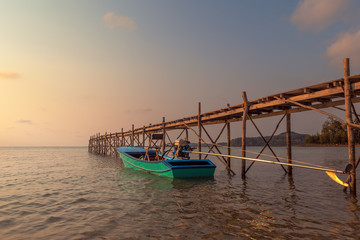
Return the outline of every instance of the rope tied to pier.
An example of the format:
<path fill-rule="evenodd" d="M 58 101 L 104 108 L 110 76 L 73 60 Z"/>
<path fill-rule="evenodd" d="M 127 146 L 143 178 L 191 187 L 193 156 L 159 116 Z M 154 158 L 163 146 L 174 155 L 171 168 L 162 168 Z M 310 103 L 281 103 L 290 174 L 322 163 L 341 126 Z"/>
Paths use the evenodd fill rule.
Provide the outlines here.
<path fill-rule="evenodd" d="M 259 162 L 271 164 L 289 166 L 302 168 L 316 170 L 325 172 L 332 180 L 341 185 L 345 187 L 349 187 L 348 183 L 341 181 L 336 174 L 338 173 L 343 174 L 349 174 L 352 167 L 349 163 L 346 167 L 345 171 L 343 171 L 312 163 L 295 160 L 292 159 L 292 162 L 296 162 L 300 164 L 286 163 L 273 161 L 255 158 L 243 157 L 232 155 L 211 153 L 211 152 L 190 151 L 190 153 L 198 154 L 202 154 L 214 156 L 228 157 L 230 158 L 246 160 L 254 162 Z M 240 149 L 232 147 L 229 147 L 217 144 L 214 144 L 206 143 L 212 145 L 216 145 L 220 147 L 233 149 L 241 151 L 240 150 Z M 259 154 L 257 153 L 252 151 L 246 150 L 244 151 L 254 154 Z M 262 153 L 262 155 L 274 158 L 274 156 Z M 280 159 L 286 160 L 285 158 L 277 157 Z M 205 141 L 201 139 L 201 142 L 207 143 Z"/>

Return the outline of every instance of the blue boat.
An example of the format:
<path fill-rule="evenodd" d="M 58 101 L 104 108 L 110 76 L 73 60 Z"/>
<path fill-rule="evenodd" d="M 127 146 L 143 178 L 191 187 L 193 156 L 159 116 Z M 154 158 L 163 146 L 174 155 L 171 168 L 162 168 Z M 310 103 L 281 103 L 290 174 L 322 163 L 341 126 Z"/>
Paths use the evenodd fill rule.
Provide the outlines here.
<path fill-rule="evenodd" d="M 174 178 L 180 178 L 203 177 L 213 177 L 216 166 L 208 159 L 183 159 L 171 157 L 160 153 L 157 149 L 153 149 L 141 147 L 118 147 L 118 152 L 125 166 L 126 167 L 144 171 L 154 174 Z"/>

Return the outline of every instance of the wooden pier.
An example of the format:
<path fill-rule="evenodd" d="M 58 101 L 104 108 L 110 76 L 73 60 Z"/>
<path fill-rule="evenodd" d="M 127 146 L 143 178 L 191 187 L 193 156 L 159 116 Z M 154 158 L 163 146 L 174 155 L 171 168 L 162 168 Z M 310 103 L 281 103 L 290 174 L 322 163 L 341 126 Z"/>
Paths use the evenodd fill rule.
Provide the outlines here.
<path fill-rule="evenodd" d="M 102 155 L 117 155 L 116 147 L 121 146 L 145 146 L 145 142 L 149 139 L 151 134 L 156 133 L 163 133 L 163 141 L 170 145 L 174 142 L 166 132 L 176 130 L 180 131 L 178 138 L 182 137 L 188 139 L 189 131 L 196 135 L 198 142 L 198 152 L 204 152 L 201 147 L 205 145 L 208 153 L 215 153 L 222 154 L 221 150 L 217 147 L 217 142 L 225 131 L 227 135 L 227 151 L 225 154 L 230 155 L 231 123 L 235 122 L 242 121 L 242 157 L 246 157 L 246 131 L 248 122 L 252 123 L 260 136 L 264 141 L 264 146 L 262 150 L 256 158 L 260 157 L 262 152 L 267 148 L 271 151 L 275 158 L 280 161 L 271 147 L 269 143 L 276 132 L 281 122 L 286 118 L 287 162 L 291 163 L 292 156 L 291 151 L 291 114 L 307 111 L 316 111 L 334 118 L 341 122 L 347 126 L 349 153 L 349 163 L 353 166 L 348 178 L 350 193 L 356 196 L 356 167 L 360 161 L 355 162 L 355 151 L 352 128 L 360 128 L 360 126 L 353 122 L 354 116 L 360 123 L 354 104 L 360 102 L 360 75 L 356 75 L 350 76 L 349 59 L 344 59 L 344 78 L 334 80 L 294 90 L 276 94 L 250 101 L 249 102 L 245 91 L 242 95 L 244 101 L 239 104 L 208 112 L 202 113 L 200 102 L 198 105 L 198 114 L 180 119 L 166 122 L 164 117 L 161 123 L 136 128 L 132 124 L 132 130 L 122 131 L 114 133 L 97 134 L 90 137 L 88 148 L 89 152 Z M 256 119 L 272 117 L 273 116 L 282 116 L 269 140 L 266 140 L 254 121 Z M 323 110 L 330 107 L 345 111 L 346 115 L 346 121 L 340 118 Z M 236 174 L 231 167 L 231 157 L 216 156 L 225 166 L 230 174 Z M 212 136 L 204 126 L 211 125 L 219 125 L 223 126 L 220 132 L 217 136 Z M 246 161 L 242 160 L 241 174 L 244 179 L 247 173 L 255 162 L 253 162 L 246 167 Z M 292 167 L 288 165 L 287 170 L 281 165 L 285 173 L 292 176 Z M 203 140 L 205 135 L 210 140 L 210 144 Z M 345 109 L 339 108 L 339 106 L 345 106 Z M 199 153 L 199 158 L 208 156 L 203 156 Z"/>

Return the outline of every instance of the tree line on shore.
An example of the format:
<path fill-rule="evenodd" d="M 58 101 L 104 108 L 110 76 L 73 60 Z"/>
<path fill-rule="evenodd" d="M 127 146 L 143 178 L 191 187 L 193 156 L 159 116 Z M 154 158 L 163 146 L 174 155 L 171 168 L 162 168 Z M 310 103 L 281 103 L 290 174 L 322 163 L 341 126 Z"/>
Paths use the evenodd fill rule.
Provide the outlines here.
<path fill-rule="evenodd" d="M 305 139 L 305 144 L 324 144 L 339 145 L 346 144 L 348 143 L 347 134 L 347 129 L 346 125 L 345 125 L 333 118 L 329 117 L 324 123 L 322 127 L 321 133 L 318 133 L 314 135 L 308 135 Z M 360 143 L 360 129 L 354 128 L 353 127 L 354 139 L 355 143 Z M 358 124 L 357 120 L 355 123 Z"/>
<path fill-rule="evenodd" d="M 323 123 L 321 132 L 313 135 L 303 134 L 291 132 L 291 137 L 292 145 L 315 145 L 319 144 L 324 145 L 343 145 L 347 144 L 347 129 L 345 125 L 333 118 L 329 118 Z M 274 136 L 271 140 L 271 145 L 276 146 L 286 146 L 286 133 L 284 132 Z M 263 146 L 265 141 L 260 137 L 247 137 L 246 140 L 248 146 Z M 355 143 L 360 144 L 360 129 L 354 128 L 353 129 Z M 242 143 L 242 138 L 237 138 L 231 139 L 230 145 L 240 147 Z M 270 138 L 270 136 L 263 137 L 268 141 Z M 226 145 L 225 141 L 219 144 L 225 146 Z M 356 120 L 355 122 L 357 125 L 358 123 Z"/>

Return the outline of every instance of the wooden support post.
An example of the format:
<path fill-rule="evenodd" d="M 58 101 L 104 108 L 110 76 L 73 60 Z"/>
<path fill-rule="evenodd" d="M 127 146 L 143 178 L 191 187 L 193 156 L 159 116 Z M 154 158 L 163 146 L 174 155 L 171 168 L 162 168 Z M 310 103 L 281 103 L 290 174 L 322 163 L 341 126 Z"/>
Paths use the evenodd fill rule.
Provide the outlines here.
<path fill-rule="evenodd" d="M 132 124 L 132 129 L 131 142 L 131 146 L 134 146 L 134 124 Z"/>
<path fill-rule="evenodd" d="M 165 134 L 166 136 L 165 121 L 165 117 L 163 117 L 163 124 L 162 122 L 163 126 L 163 133 L 162 148 L 162 153 L 163 155 L 165 151 L 165 147 L 166 143 L 165 142 L 166 138 Z"/>
<path fill-rule="evenodd" d="M 201 102 L 199 102 L 198 105 L 198 151 L 201 152 L 201 131 L 202 133 L 201 129 L 202 131 L 201 122 Z M 199 152 L 199 159 L 201 159 L 201 155 Z"/>
<path fill-rule="evenodd" d="M 100 137 L 100 132 L 98 135 L 98 140 L 97 141 L 98 145 L 97 154 L 100 155 L 101 144 Z"/>
<path fill-rule="evenodd" d="M 231 123 L 227 121 L 226 123 L 227 127 L 227 155 L 231 155 L 231 143 L 230 145 L 231 139 L 230 124 Z M 227 166 L 229 170 L 231 167 L 231 158 L 229 157 L 227 157 Z"/>
<path fill-rule="evenodd" d="M 188 129 L 187 127 L 185 130 L 185 140 L 188 141 L 189 140 Z"/>
<path fill-rule="evenodd" d="M 103 141 L 103 155 L 106 155 L 107 148 L 107 144 L 106 140 L 107 136 L 107 132 L 105 132 L 105 135 Z"/>
<path fill-rule="evenodd" d="M 110 157 L 112 154 L 112 144 L 111 140 L 112 142 L 111 133 L 110 131 L 109 135 L 109 139 L 106 138 L 107 142 L 106 140 L 107 144 L 107 150 Z"/>
<path fill-rule="evenodd" d="M 118 145 L 118 141 L 119 143 L 118 138 L 118 133 L 117 132 L 115 133 L 114 144 L 117 149 Z"/>
<path fill-rule="evenodd" d="M 143 126 L 142 138 L 143 142 L 143 147 L 145 147 L 145 126 Z"/>
<path fill-rule="evenodd" d="M 353 168 L 350 172 L 349 185 L 350 189 L 350 193 L 355 196 L 356 196 L 356 178 L 355 157 L 355 146 L 354 137 L 353 133 L 352 128 L 349 124 L 353 124 L 351 109 L 351 105 L 352 89 L 349 77 L 350 73 L 349 60 L 349 58 L 345 58 L 344 61 L 344 90 L 345 102 L 346 118 L 347 126 L 348 144 L 349 160 L 349 164 L 351 164 Z"/>
<path fill-rule="evenodd" d="M 123 127 L 121 130 L 121 146 L 124 146 L 124 138 Z"/>
<path fill-rule="evenodd" d="M 119 132 L 118 142 L 119 146 L 118 147 L 122 146 L 121 132 L 120 134 Z"/>
<path fill-rule="evenodd" d="M 246 157 L 246 123 L 248 111 L 248 101 L 247 96 L 245 90 L 242 94 L 244 103 L 244 107 L 242 121 L 242 157 Z M 242 178 L 245 179 L 246 169 L 246 160 L 243 159 L 242 162 Z"/>
<path fill-rule="evenodd" d="M 292 151 L 291 134 L 291 114 L 286 114 L 286 134 L 287 152 L 287 163 L 292 163 Z M 292 176 L 292 166 L 288 166 L 287 169 L 288 175 L 291 176 Z"/>

